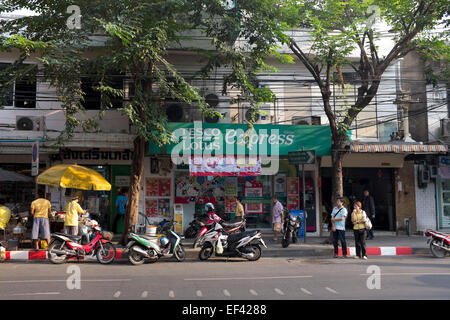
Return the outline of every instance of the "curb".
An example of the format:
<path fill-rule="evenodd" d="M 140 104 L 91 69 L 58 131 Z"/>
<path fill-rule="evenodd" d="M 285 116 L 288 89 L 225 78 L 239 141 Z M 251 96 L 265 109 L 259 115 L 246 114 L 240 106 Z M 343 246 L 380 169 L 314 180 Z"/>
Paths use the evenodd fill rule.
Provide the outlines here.
<path fill-rule="evenodd" d="M 282 258 L 309 257 L 319 256 L 326 257 L 332 257 L 333 253 L 333 248 L 327 248 L 319 249 L 315 248 L 289 249 L 281 249 L 269 249 L 263 250 L 263 257 L 278 257 Z M 366 250 L 368 256 L 400 256 L 422 254 L 428 254 L 429 250 L 425 248 L 399 247 L 367 247 Z M 48 260 L 47 251 L 38 251 L 30 250 L 28 251 L 5 251 L 5 261 L 20 261 L 43 260 Z M 186 254 L 188 259 L 198 259 L 198 249 L 186 248 Z M 127 254 L 123 252 L 123 249 L 116 249 L 116 260 L 123 260 L 127 259 Z M 356 247 L 347 247 L 347 256 L 356 256 Z M 96 258 L 80 257 L 79 261 L 86 260 L 96 260 Z M 342 248 L 339 248 L 338 256 L 342 256 Z M 72 258 L 69 260 L 77 260 L 77 258 Z"/>

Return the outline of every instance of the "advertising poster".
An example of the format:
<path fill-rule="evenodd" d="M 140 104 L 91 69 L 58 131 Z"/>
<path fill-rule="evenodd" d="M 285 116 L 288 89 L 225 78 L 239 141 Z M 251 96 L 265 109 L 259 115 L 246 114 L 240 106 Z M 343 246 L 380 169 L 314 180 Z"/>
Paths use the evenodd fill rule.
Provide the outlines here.
<path fill-rule="evenodd" d="M 298 210 L 300 207 L 300 200 L 299 195 L 288 195 L 287 200 L 287 206 L 288 210 Z"/>
<path fill-rule="evenodd" d="M 145 208 L 146 216 L 150 217 L 157 216 L 158 214 L 158 207 L 157 200 L 146 200 L 145 203 Z"/>
<path fill-rule="evenodd" d="M 288 177 L 287 180 L 287 194 L 290 195 L 298 195 L 299 193 L 299 178 L 295 177 Z"/>
<path fill-rule="evenodd" d="M 253 176 L 261 175 L 261 160 L 259 159 L 239 157 L 194 157 L 189 159 L 189 170 L 191 176 Z"/>
<path fill-rule="evenodd" d="M 276 193 L 280 193 L 285 194 L 286 192 L 286 177 L 284 176 L 277 176 L 275 177 L 274 192 Z"/>
<path fill-rule="evenodd" d="M 155 197 L 159 196 L 159 183 L 158 179 L 146 178 L 146 185 L 145 183 L 146 191 L 146 197 Z"/>
<path fill-rule="evenodd" d="M 236 197 L 234 196 L 225 196 L 225 212 L 227 213 L 231 213 L 235 212 L 236 208 Z"/>
<path fill-rule="evenodd" d="M 158 199 L 158 211 L 159 215 L 165 216 L 169 216 L 170 214 L 170 199 Z"/>
<path fill-rule="evenodd" d="M 263 196 L 263 183 L 259 181 L 254 180 L 252 181 L 246 181 L 244 189 L 245 205 L 245 212 L 249 214 L 263 214 L 263 202 L 262 204 Z"/>
<path fill-rule="evenodd" d="M 171 186 L 170 179 L 159 179 L 159 193 L 158 195 L 162 197 L 170 197 L 171 193 Z"/>

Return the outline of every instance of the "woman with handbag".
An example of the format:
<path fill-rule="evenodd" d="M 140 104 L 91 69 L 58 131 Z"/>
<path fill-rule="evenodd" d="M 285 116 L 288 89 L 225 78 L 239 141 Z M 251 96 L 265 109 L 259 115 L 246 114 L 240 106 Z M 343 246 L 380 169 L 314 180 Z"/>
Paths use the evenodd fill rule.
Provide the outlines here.
<path fill-rule="evenodd" d="M 365 225 L 367 218 L 365 211 L 361 210 L 362 206 L 361 202 L 357 201 L 354 204 L 354 211 L 352 212 L 351 221 L 352 219 L 355 240 L 356 254 L 355 258 L 361 258 L 367 260 L 366 246 L 365 242 L 366 232 L 366 227 Z"/>

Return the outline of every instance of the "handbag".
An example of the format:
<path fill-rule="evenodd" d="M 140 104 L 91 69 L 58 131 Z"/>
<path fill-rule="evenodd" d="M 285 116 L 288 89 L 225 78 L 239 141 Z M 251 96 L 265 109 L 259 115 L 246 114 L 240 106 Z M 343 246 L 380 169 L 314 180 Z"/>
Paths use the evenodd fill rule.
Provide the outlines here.
<path fill-rule="evenodd" d="M 365 228 L 368 230 L 372 229 L 372 224 L 370 220 L 367 216 L 365 212 L 363 210 L 365 217 Z"/>
<path fill-rule="evenodd" d="M 333 221 L 332 224 L 332 231 L 335 232 L 336 230 L 336 228 Z M 338 210 L 338 212 L 334 215 L 334 219 L 335 218 L 344 207 L 342 207 L 342 208 Z"/>

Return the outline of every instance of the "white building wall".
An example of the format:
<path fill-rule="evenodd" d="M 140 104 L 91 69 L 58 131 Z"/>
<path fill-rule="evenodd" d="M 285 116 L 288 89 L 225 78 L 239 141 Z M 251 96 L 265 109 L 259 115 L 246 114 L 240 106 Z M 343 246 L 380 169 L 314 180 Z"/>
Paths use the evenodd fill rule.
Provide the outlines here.
<path fill-rule="evenodd" d="M 437 215 L 436 205 L 435 180 L 428 183 L 426 188 L 421 189 L 418 185 L 417 173 L 418 171 L 418 165 L 414 165 L 415 179 L 415 190 L 416 212 L 416 219 L 417 217 L 416 225 L 417 231 L 424 231 L 427 229 L 436 229 L 436 213 Z"/>

